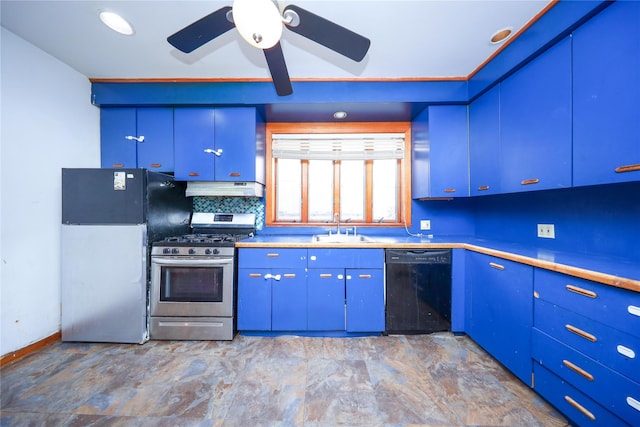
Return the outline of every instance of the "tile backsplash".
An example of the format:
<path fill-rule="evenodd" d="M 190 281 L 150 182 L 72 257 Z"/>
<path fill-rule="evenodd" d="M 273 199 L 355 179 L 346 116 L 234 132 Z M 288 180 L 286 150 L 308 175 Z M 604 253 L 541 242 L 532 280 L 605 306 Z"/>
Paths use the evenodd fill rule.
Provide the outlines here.
<path fill-rule="evenodd" d="M 231 213 L 252 213 L 256 215 L 256 230 L 263 230 L 265 219 L 265 211 L 264 198 L 254 197 L 212 197 L 196 196 L 193 200 L 193 212 L 209 212 L 216 213 L 220 212 Z"/>

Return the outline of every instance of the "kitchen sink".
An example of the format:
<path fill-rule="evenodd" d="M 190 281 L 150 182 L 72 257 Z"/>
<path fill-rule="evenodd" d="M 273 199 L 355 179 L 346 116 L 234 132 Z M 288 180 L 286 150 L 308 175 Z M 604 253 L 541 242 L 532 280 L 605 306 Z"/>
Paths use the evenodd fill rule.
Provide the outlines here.
<path fill-rule="evenodd" d="M 375 241 L 364 235 L 358 235 L 336 234 L 319 234 L 312 236 L 312 242 L 315 243 L 370 243 Z"/>

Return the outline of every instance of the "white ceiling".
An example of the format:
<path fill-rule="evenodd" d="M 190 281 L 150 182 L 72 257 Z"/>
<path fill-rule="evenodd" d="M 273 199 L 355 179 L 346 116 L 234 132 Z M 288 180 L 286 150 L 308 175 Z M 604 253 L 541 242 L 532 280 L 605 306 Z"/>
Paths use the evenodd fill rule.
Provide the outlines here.
<path fill-rule="evenodd" d="M 231 5 L 233 1 L 167 1 L 149 0 L 127 1 L 61 1 L 1 0 L 1 20 L 2 26 L 67 64 L 89 78 L 270 78 L 262 51 L 248 45 L 234 29 L 189 54 L 179 52 L 166 42 L 166 37 L 221 7 Z M 488 41 L 498 29 L 513 27 L 516 32 L 549 4 L 550 0 L 456 0 L 450 1 L 420 0 L 349 0 L 333 1 L 291 0 L 288 1 L 371 39 L 371 48 L 362 62 L 356 63 L 285 29 L 281 43 L 291 78 L 342 79 L 381 79 L 467 77 L 499 48 Z M 124 36 L 114 32 L 102 24 L 98 17 L 99 10 L 115 10 L 133 24 L 136 33 L 132 36 Z"/>

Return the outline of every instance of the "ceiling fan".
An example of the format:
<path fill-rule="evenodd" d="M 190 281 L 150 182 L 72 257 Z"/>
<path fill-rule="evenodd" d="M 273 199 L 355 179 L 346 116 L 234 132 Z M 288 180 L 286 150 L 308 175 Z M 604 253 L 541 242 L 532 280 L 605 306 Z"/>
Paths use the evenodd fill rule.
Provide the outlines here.
<path fill-rule="evenodd" d="M 234 0 L 232 7 L 225 6 L 189 25 L 167 38 L 168 42 L 177 49 L 185 53 L 189 53 L 231 29 L 236 27 L 243 38 L 251 45 L 263 50 L 276 91 L 279 96 L 286 96 L 293 92 L 280 41 L 283 26 L 352 60 L 359 62 L 365 57 L 370 45 L 369 39 L 295 5 L 285 6 L 282 0 Z"/>

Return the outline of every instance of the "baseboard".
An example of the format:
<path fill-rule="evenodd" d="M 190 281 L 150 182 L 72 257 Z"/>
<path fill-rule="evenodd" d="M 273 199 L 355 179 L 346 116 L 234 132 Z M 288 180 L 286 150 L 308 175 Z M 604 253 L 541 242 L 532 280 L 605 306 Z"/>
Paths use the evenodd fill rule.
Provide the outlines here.
<path fill-rule="evenodd" d="M 61 339 L 61 332 L 59 331 L 49 336 L 44 338 L 25 347 L 9 353 L 0 357 L 0 368 L 8 364 L 20 359 L 45 347 Z"/>

